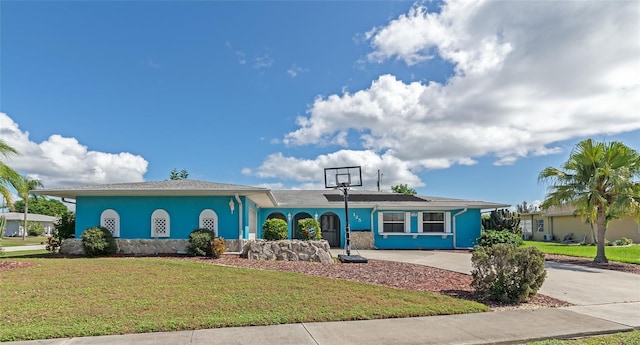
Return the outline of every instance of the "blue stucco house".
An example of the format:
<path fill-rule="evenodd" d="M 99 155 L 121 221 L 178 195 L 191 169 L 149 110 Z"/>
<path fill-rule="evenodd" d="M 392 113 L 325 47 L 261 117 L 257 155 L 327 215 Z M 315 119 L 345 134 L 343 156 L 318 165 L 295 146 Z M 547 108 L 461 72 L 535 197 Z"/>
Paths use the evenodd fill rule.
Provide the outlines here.
<path fill-rule="evenodd" d="M 99 225 L 105 226 L 119 239 L 159 241 L 166 240 L 185 240 L 194 228 L 210 228 L 226 240 L 229 250 L 239 250 L 245 240 L 262 238 L 262 225 L 268 218 L 281 218 L 289 224 L 289 238 L 298 238 L 296 227 L 298 220 L 311 217 L 320 221 L 323 238 L 333 247 L 343 247 L 345 243 L 345 216 L 343 196 L 341 190 L 272 190 L 265 188 L 191 180 L 164 181 L 77 186 L 37 190 L 38 194 L 74 199 L 76 203 L 76 237 L 79 238 L 84 229 Z M 498 203 L 359 190 L 349 190 L 349 218 L 352 246 L 358 249 L 372 248 L 383 249 L 455 249 L 472 247 L 481 230 L 481 210 L 500 208 L 510 206 Z"/>

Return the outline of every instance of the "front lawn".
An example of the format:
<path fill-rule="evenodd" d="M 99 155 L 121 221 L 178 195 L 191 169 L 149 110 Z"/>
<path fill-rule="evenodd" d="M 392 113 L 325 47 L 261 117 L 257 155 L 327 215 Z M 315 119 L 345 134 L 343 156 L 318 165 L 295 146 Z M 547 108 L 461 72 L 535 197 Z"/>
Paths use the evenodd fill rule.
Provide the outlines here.
<path fill-rule="evenodd" d="M 573 340 L 555 340 L 539 341 L 527 343 L 527 345 L 635 345 L 640 344 L 640 331 L 637 330 L 629 332 L 619 333 L 609 335 L 597 336 Z"/>
<path fill-rule="evenodd" d="M 545 253 L 580 257 L 595 258 L 596 254 L 596 246 L 569 245 L 565 244 L 550 242 L 525 241 L 525 246 L 530 246 L 535 247 Z M 624 246 L 609 246 L 605 247 L 605 254 L 609 260 L 634 264 L 640 264 L 640 245 L 634 244 L 636 245 Z"/>
<path fill-rule="evenodd" d="M 0 315 L 0 341 L 4 341 L 195 329 L 222 327 L 310 322 L 420 316 L 480 312 L 489 310 L 483 304 L 422 292 L 402 290 L 341 280 L 315 277 L 293 273 L 235 268 L 167 258 L 96 258 L 50 259 L 18 259 L 36 263 L 36 267 L 9 271 L 0 273 L 3 289 L 2 303 L 3 309 Z"/>

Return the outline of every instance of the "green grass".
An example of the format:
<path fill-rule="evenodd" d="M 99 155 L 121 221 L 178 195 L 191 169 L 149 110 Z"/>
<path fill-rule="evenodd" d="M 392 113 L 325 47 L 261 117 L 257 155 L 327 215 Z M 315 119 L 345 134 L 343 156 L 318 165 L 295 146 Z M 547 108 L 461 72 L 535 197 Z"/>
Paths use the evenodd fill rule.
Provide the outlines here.
<path fill-rule="evenodd" d="M 32 237 L 28 236 L 24 241 L 21 237 L 2 237 L 0 244 L 2 247 L 6 247 L 25 246 L 32 245 L 47 244 L 47 237 L 43 236 Z"/>
<path fill-rule="evenodd" d="M 525 246 L 530 246 L 535 247 L 546 253 L 580 257 L 595 258 L 596 254 L 596 246 L 591 246 L 571 245 L 549 242 L 525 241 Z M 640 245 L 635 244 L 630 246 L 609 246 L 605 247 L 605 254 L 610 261 L 615 261 L 636 264 L 640 264 Z"/>
<path fill-rule="evenodd" d="M 636 330 L 631 332 L 618 333 L 610 335 L 591 337 L 573 340 L 554 340 L 540 341 L 527 343 L 527 345 L 635 345 L 640 344 L 640 331 Z"/>
<path fill-rule="evenodd" d="M 400 290 L 348 281 L 308 276 L 294 273 L 245 269 L 219 266 L 202 263 L 159 258 L 98 258 L 50 259 L 19 259 L 36 263 L 37 267 L 1 272 L 3 309 L 0 315 L 0 341 L 7 341 L 177 330 L 256 325 L 419 316 L 466 313 L 488 311 L 486 306 L 475 302 L 422 292 Z"/>

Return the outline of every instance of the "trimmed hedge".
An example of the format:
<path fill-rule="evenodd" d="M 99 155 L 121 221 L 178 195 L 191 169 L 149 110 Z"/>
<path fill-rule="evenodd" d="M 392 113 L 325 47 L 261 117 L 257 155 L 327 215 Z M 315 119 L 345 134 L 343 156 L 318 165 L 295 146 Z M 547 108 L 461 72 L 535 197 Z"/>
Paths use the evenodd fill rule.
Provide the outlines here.
<path fill-rule="evenodd" d="M 86 255 L 91 257 L 92 256 L 106 255 L 115 254 L 117 250 L 117 245 L 111 232 L 104 227 L 98 226 L 84 230 L 81 236 L 82 242 Z"/>
<path fill-rule="evenodd" d="M 283 240 L 288 238 L 288 226 L 286 221 L 281 219 L 275 218 L 267 219 L 264 224 L 262 229 L 263 231 L 263 236 L 265 240 L 274 241 L 279 240 Z"/>
<path fill-rule="evenodd" d="M 197 228 L 192 231 L 189 235 L 189 244 L 187 248 L 188 254 L 192 256 L 212 256 L 212 241 L 215 237 L 215 232 L 209 229 L 203 228 Z"/>

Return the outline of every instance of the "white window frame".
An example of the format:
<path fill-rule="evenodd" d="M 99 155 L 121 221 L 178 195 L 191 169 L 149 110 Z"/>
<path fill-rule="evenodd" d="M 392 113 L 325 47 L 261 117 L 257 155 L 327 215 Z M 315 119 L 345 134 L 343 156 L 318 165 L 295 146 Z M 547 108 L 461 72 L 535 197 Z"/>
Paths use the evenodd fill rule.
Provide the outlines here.
<path fill-rule="evenodd" d="M 401 234 L 411 233 L 411 217 L 410 212 L 396 211 L 385 211 L 378 213 L 378 233 L 386 235 Z M 404 232 L 384 232 L 384 225 L 385 223 L 384 218 L 384 214 L 390 214 L 388 213 L 404 214 L 403 225 L 404 223 Z M 396 221 L 394 222 L 385 222 L 388 223 L 398 223 L 401 221 Z"/>
<path fill-rule="evenodd" d="M 450 216 L 450 212 L 438 211 L 422 211 L 418 213 L 418 225 L 420 233 L 429 234 L 446 234 L 452 232 L 451 225 Z M 424 230 L 424 223 L 443 224 L 443 231 L 439 232 L 430 232 Z M 443 221 L 429 221 L 424 219 L 424 213 L 438 213 L 443 214 Z"/>
<path fill-rule="evenodd" d="M 106 209 L 101 213 L 100 220 L 100 226 L 107 228 L 108 228 L 107 224 L 107 220 L 109 219 L 113 219 L 114 221 L 114 228 L 112 232 L 113 237 L 120 237 L 120 217 L 117 211 L 116 211 L 112 209 Z"/>
<path fill-rule="evenodd" d="M 151 238 L 160 237 L 165 238 L 170 236 L 170 217 L 167 211 L 163 209 L 156 209 L 151 216 Z M 166 226 L 164 234 L 156 234 L 155 227 L 155 221 L 158 219 L 165 219 L 165 226 Z"/>
<path fill-rule="evenodd" d="M 212 230 L 217 237 L 218 235 L 218 217 L 216 213 L 216 212 L 211 209 L 206 209 L 202 210 L 199 216 L 199 228 L 209 228 L 205 226 L 205 220 L 208 219 L 213 219 L 214 224 L 214 228 L 209 230 Z"/>
<path fill-rule="evenodd" d="M 536 226 L 537 232 L 544 232 L 544 219 L 536 219 Z"/>

